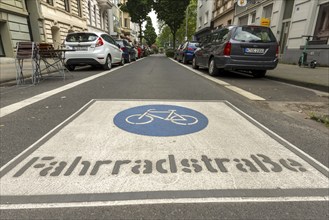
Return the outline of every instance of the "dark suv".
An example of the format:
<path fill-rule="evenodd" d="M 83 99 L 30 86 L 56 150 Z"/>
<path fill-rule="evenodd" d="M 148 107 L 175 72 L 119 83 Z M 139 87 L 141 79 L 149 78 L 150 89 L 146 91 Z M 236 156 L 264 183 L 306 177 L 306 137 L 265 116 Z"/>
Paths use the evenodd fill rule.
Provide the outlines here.
<path fill-rule="evenodd" d="M 278 43 L 270 28 L 261 26 L 248 25 L 244 26 L 235 26 L 225 27 L 208 35 L 196 46 L 200 47 L 195 51 L 192 63 L 192 67 L 196 69 L 200 66 L 208 68 L 209 75 L 216 75 L 223 70 L 241 70 L 251 74 L 256 77 L 261 77 L 265 76 L 267 70 L 275 69 L 278 62 Z"/>

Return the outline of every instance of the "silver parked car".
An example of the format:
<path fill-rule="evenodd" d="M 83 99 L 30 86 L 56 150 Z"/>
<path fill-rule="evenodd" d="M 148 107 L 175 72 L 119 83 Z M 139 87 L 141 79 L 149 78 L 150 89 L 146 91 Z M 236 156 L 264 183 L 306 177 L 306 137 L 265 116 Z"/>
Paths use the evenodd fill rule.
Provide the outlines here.
<path fill-rule="evenodd" d="M 105 33 L 89 32 L 77 32 L 75 33 L 69 33 L 66 38 L 64 44 L 67 49 L 74 49 L 75 51 L 66 52 L 65 57 L 65 65 L 67 69 L 71 71 L 75 69 L 76 66 L 81 66 L 86 65 L 97 66 L 101 65 L 106 71 L 112 68 L 112 64 L 116 64 L 123 65 L 124 61 L 122 53 L 120 47 L 111 36 Z"/>
<path fill-rule="evenodd" d="M 270 28 L 261 26 L 247 25 L 243 26 L 233 26 L 225 27 L 208 35 L 196 46 L 199 48 L 195 51 L 191 66 L 196 69 L 200 66 L 208 68 L 209 75 L 216 75 L 223 70 L 241 70 L 247 73 L 249 73 L 256 77 L 261 77 L 265 76 L 267 70 L 270 70 L 276 68 L 278 61 L 278 43 Z"/>

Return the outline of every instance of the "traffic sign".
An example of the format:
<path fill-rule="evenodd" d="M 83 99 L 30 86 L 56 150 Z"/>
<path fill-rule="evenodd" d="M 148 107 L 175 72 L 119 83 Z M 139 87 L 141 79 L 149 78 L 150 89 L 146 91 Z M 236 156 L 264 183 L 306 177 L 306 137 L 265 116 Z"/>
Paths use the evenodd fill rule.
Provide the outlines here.
<path fill-rule="evenodd" d="M 137 134 L 152 136 L 175 136 L 189 134 L 200 131 L 206 127 L 208 123 L 208 118 L 201 113 L 191 109 L 179 106 L 167 105 L 146 105 L 144 106 L 139 106 L 127 109 L 117 114 L 114 118 L 114 124 L 118 127 L 126 131 Z"/>

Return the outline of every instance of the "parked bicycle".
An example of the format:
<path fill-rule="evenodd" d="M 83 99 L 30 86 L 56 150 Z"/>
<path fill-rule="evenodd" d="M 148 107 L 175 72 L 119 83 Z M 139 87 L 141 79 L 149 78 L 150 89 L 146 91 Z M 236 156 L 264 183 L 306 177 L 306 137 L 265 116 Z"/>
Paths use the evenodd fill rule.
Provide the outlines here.
<path fill-rule="evenodd" d="M 198 119 L 192 116 L 188 115 L 181 115 L 177 113 L 176 114 L 176 110 L 158 111 L 154 109 L 150 109 L 145 112 L 145 113 L 141 114 L 137 114 L 131 115 L 126 118 L 126 122 L 128 123 L 137 125 L 148 124 L 154 121 L 155 118 L 158 119 L 171 122 L 178 125 L 193 125 L 197 123 L 198 123 Z"/>

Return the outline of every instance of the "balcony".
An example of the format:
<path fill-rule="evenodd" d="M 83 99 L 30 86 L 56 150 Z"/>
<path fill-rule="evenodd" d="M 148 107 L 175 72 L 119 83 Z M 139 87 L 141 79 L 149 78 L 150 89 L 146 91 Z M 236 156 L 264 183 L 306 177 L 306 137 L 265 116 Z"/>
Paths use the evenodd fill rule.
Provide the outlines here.
<path fill-rule="evenodd" d="M 97 0 L 97 2 L 100 8 L 104 10 L 111 9 L 114 5 L 111 0 Z"/>

